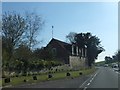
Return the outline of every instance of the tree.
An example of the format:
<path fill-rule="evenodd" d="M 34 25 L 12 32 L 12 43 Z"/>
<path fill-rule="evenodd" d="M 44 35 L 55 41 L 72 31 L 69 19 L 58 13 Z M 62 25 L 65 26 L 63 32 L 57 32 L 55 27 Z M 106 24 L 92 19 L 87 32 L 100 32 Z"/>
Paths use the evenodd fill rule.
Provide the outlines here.
<path fill-rule="evenodd" d="M 41 30 L 43 25 L 44 25 L 44 21 L 43 21 L 41 16 L 36 14 L 37 13 L 32 12 L 34 13 L 30 13 L 26 12 L 26 20 L 27 30 L 25 36 L 26 34 L 26 40 L 23 42 L 27 42 L 25 43 L 32 49 L 38 42 L 36 39 L 37 36 Z"/>
<path fill-rule="evenodd" d="M 112 58 L 109 56 L 105 56 L 105 63 L 108 64 L 113 62 Z"/>
<path fill-rule="evenodd" d="M 54 58 L 54 56 L 52 52 L 50 52 L 52 51 L 43 47 L 42 48 L 34 50 L 34 56 L 35 56 L 40 59 L 49 60 L 55 59 Z"/>
<path fill-rule="evenodd" d="M 19 59 L 18 60 L 22 59 L 29 60 L 32 56 L 32 52 L 30 48 L 28 46 L 24 45 L 20 45 L 19 47 L 14 50 L 14 55 L 15 59 Z"/>
<path fill-rule="evenodd" d="M 88 33 L 81 33 L 75 34 L 74 39 L 73 37 L 73 41 L 71 38 L 70 42 L 71 40 L 71 44 L 73 42 L 77 44 L 79 48 L 83 48 L 83 49 L 87 48 L 87 59 L 89 59 L 85 62 L 89 65 L 88 66 L 92 67 L 91 66 L 95 61 L 96 58 L 97 60 L 98 54 L 99 54 L 103 51 L 104 51 L 103 47 L 99 44 L 101 43 L 99 38 L 97 36 L 93 36 L 91 33 L 87 32 Z M 68 37 L 72 37 L 74 36 L 70 36 Z"/>
<path fill-rule="evenodd" d="M 34 45 L 36 45 L 35 41 L 36 42 L 37 42 L 36 38 L 38 34 L 37 33 L 43 28 L 41 28 L 44 23 L 43 23 L 42 19 L 43 18 L 38 15 L 39 14 L 32 13 L 25 16 L 23 16 L 14 12 L 10 13 L 8 12 L 7 14 L 7 12 L 2 15 L 2 44 L 3 48 L 2 46 L 3 51 L 2 49 L 3 57 L 3 65 L 5 65 L 6 69 L 7 67 L 9 72 L 9 67 L 11 67 L 10 62 L 11 60 L 11 63 L 14 59 L 14 62 L 16 58 L 14 58 L 15 50 L 19 48 L 19 49 L 24 47 L 25 51 L 26 49 L 26 47 L 23 46 L 27 46 L 29 46 L 27 47 L 31 50 Z M 27 60 L 29 55 L 26 55 L 29 53 L 25 53 L 28 51 L 25 52 L 23 51 L 18 53 L 22 53 L 18 55 L 20 56 L 18 57 L 28 57 L 26 58 Z M 20 45 L 24 45 L 22 46 Z"/>
<path fill-rule="evenodd" d="M 120 50 L 118 50 L 118 54 L 117 55 L 118 59 L 117 62 L 118 60 L 119 71 L 120 69 Z"/>
<path fill-rule="evenodd" d="M 120 50 L 118 50 L 118 55 L 117 53 L 118 58 L 118 62 L 120 62 Z"/>
<path fill-rule="evenodd" d="M 119 62 L 120 62 L 120 51 L 119 49 L 115 55 L 114 54 L 114 59 Z"/>
<path fill-rule="evenodd" d="M 26 29 L 25 19 L 21 16 L 18 14 L 5 13 L 4 15 L 3 13 L 2 20 L 2 44 L 3 48 L 8 54 L 8 60 L 10 60 L 13 54 L 13 52 L 14 48 L 18 46 L 20 44 L 22 36 Z"/>
<path fill-rule="evenodd" d="M 6 67 L 6 69 L 10 70 L 10 63 L 9 63 L 12 58 L 13 58 L 12 55 L 13 57 L 14 48 L 18 46 L 20 44 L 22 36 L 26 29 L 25 19 L 21 16 L 19 14 L 13 13 L 14 14 L 9 13 L 5 13 L 4 15 L 3 13 L 2 20 L 2 47 L 3 51 L 2 49 L 3 57 L 3 65 L 7 66 Z M 4 63 L 5 62 L 7 63 Z"/>
<path fill-rule="evenodd" d="M 70 32 L 66 37 L 69 41 L 71 43 L 75 43 L 75 37 L 76 33 L 74 32 Z"/>

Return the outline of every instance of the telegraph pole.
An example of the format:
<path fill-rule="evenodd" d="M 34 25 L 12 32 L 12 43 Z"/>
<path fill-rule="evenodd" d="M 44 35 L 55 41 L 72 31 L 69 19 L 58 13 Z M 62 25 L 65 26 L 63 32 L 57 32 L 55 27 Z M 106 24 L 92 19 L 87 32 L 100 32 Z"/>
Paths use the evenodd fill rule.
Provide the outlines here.
<path fill-rule="evenodd" d="M 54 26 L 52 26 L 52 39 L 53 37 L 53 30 Z"/>

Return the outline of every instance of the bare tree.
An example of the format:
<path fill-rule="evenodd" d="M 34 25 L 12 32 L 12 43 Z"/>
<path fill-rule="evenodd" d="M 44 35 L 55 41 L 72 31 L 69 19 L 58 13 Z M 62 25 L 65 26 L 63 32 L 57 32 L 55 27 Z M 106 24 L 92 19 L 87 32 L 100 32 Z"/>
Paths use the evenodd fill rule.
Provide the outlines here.
<path fill-rule="evenodd" d="M 11 58 L 13 51 L 14 48 L 20 44 L 22 36 L 26 29 L 26 25 L 25 20 L 22 16 L 19 15 L 21 14 L 11 13 L 5 13 L 4 15 L 3 13 L 2 20 L 2 42 L 3 48 L 5 48 L 9 54 L 9 60 Z"/>
<path fill-rule="evenodd" d="M 34 13 L 28 13 L 27 11 L 26 16 L 26 20 L 27 28 L 26 37 L 27 35 L 26 39 L 27 41 L 26 42 L 28 46 L 32 49 L 38 42 L 36 39 L 37 36 L 42 29 L 43 24 L 44 26 L 44 21 L 43 21 L 41 16 L 33 12 Z"/>
<path fill-rule="evenodd" d="M 66 37 L 67 40 L 68 38 L 69 42 L 70 43 L 75 43 L 75 35 L 78 34 L 74 32 L 70 32 Z"/>
<path fill-rule="evenodd" d="M 6 66 L 8 67 L 8 71 L 9 69 L 9 65 L 11 66 L 9 61 L 11 60 L 14 61 L 14 57 L 13 59 L 15 53 L 15 49 L 19 48 L 21 44 L 22 45 L 26 45 L 27 47 L 32 49 L 33 46 L 36 45 L 37 40 L 36 39 L 37 36 L 39 32 L 42 28 L 43 23 L 41 17 L 38 15 L 34 13 L 29 13 L 25 15 L 27 16 L 23 16 L 14 12 L 11 13 L 7 12 L 9 13 L 4 13 L 2 16 L 2 46 L 3 60 L 6 60 L 7 62 Z M 4 63 L 3 64 L 4 66 Z"/>

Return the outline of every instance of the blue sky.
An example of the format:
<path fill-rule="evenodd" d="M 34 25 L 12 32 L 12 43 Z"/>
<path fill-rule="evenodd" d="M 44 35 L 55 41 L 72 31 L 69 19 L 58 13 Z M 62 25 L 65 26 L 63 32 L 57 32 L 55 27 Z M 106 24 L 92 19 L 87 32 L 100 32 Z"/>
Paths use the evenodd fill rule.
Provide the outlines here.
<path fill-rule="evenodd" d="M 98 36 L 100 38 L 102 46 L 104 46 L 104 47 L 106 51 L 100 54 L 98 58 L 98 60 L 104 60 L 104 57 L 107 55 L 112 55 L 117 51 L 118 47 L 118 3 L 116 2 L 74 2 L 63 2 L 39 2 L 33 3 L 29 2 L 19 3 L 7 2 L 2 4 L 2 8 L 3 12 L 6 11 L 15 11 L 19 13 L 22 13 L 26 11 L 34 11 L 42 16 L 45 21 L 45 25 L 43 28 L 43 29 L 37 39 L 39 40 L 43 40 L 43 43 L 40 45 L 38 45 L 39 47 L 47 45 L 47 44 L 51 39 L 52 36 L 51 31 L 52 31 L 51 28 L 52 24 L 54 27 L 54 38 L 56 38 L 63 41 L 67 41 L 66 40 L 65 36 L 71 32 L 75 32 L 79 33 L 84 32 L 90 32 L 94 35 Z"/>

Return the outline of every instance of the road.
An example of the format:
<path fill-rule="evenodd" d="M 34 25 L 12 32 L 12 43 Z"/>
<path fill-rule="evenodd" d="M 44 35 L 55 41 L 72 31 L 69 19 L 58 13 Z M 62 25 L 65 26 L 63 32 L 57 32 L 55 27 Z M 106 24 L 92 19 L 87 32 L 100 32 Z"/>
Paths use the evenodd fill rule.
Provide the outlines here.
<path fill-rule="evenodd" d="M 80 85 L 90 77 L 91 76 L 80 76 L 82 77 L 74 78 L 72 80 L 71 76 L 70 78 L 58 80 L 48 81 L 38 83 L 34 84 L 36 83 L 28 85 L 21 85 L 16 87 L 19 88 L 29 88 L 27 87 L 32 88 L 78 88 L 79 86 Z"/>
<path fill-rule="evenodd" d="M 118 77 L 120 77 L 119 73 L 113 70 L 112 68 L 108 67 L 103 67 L 99 68 L 99 70 L 87 80 L 85 81 L 81 87 L 86 88 L 84 89 L 91 88 L 118 88 Z"/>
<path fill-rule="evenodd" d="M 107 67 L 100 67 L 94 74 L 87 76 L 83 76 L 78 78 L 68 79 L 64 79 L 51 81 L 41 82 L 40 83 L 27 85 L 17 86 L 17 88 L 74 88 L 78 89 L 79 88 L 83 88 L 85 90 L 89 88 L 118 88 L 118 74 L 120 74 L 112 70 L 114 69 Z"/>

